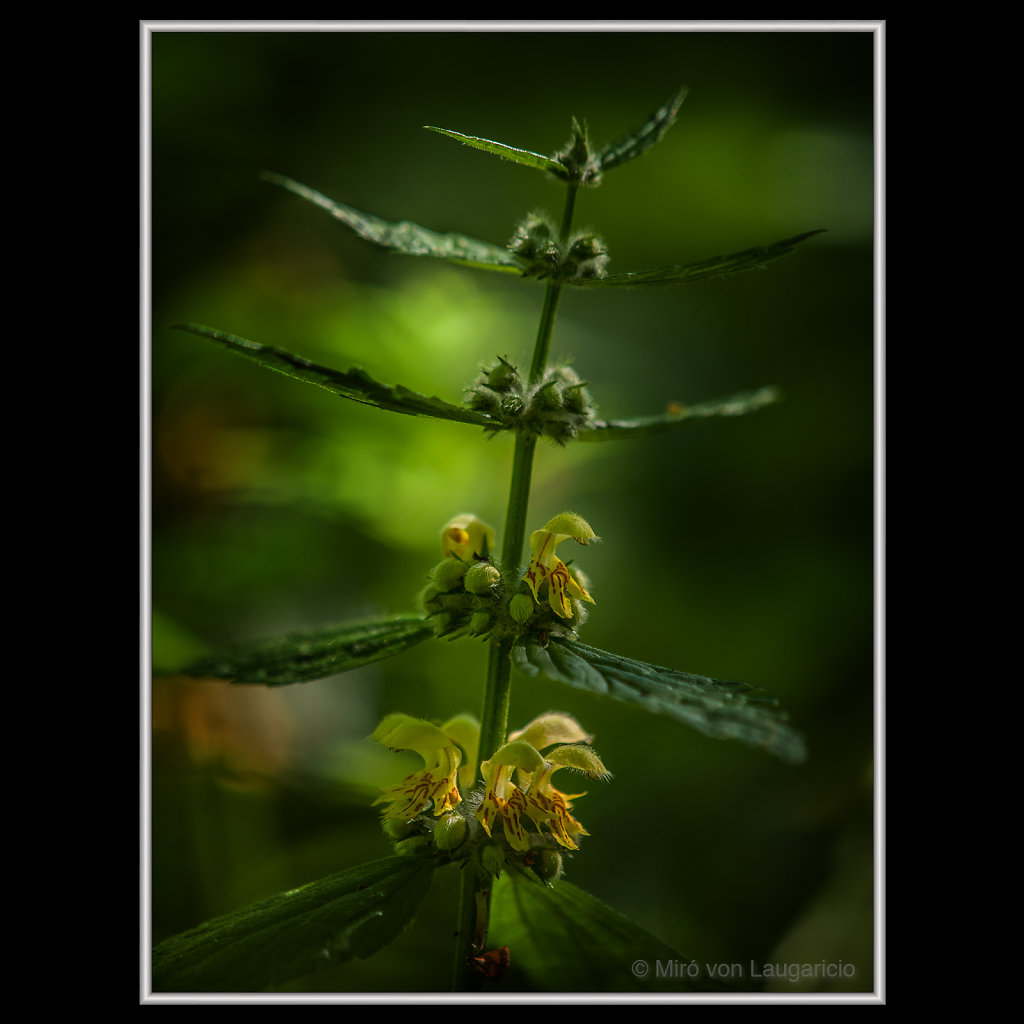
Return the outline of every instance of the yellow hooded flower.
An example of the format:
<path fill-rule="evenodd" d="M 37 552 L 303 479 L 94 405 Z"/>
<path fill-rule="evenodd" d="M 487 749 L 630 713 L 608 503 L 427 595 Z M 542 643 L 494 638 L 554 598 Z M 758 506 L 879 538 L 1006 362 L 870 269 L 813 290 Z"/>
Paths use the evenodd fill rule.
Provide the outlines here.
<path fill-rule="evenodd" d="M 506 744 L 495 753 L 492 758 L 480 765 L 485 785 L 485 796 L 475 815 L 489 836 L 497 820 L 503 820 L 505 836 L 513 849 L 524 851 L 529 850 L 529 842 L 522 819 L 527 808 L 525 795 L 511 780 L 512 773 L 517 769 L 530 773 L 542 770 L 545 764 L 544 759 L 532 745 L 522 740 L 515 740 Z"/>
<path fill-rule="evenodd" d="M 608 773 L 598 756 L 586 745 L 591 738 L 571 716 L 558 713 L 548 713 L 537 718 L 524 729 L 511 734 L 509 741 L 481 766 L 485 784 L 485 796 L 475 815 L 489 836 L 499 820 L 503 822 L 505 836 L 513 850 L 525 851 L 530 848 L 530 839 L 525 827 L 524 816 L 539 827 L 545 823 L 558 844 L 570 849 L 578 849 L 574 836 L 589 834 L 569 813 L 573 800 L 584 794 L 568 796 L 555 789 L 551 783 L 551 775 L 561 767 L 575 768 L 593 778 L 606 777 Z M 539 750 L 557 743 L 563 743 L 546 756 Z M 518 785 L 511 778 L 516 773 Z"/>
<path fill-rule="evenodd" d="M 576 514 L 567 512 L 554 517 L 541 529 L 533 532 L 530 539 L 531 560 L 524 578 L 537 602 L 542 602 L 539 593 L 546 583 L 548 590 L 548 601 L 554 613 L 565 619 L 572 618 L 573 610 L 569 597 L 573 597 L 595 604 L 594 600 L 580 583 L 572 577 L 566 565 L 556 556 L 556 547 L 564 540 L 570 537 L 585 546 L 597 538 L 595 533 L 586 521 Z"/>
<path fill-rule="evenodd" d="M 587 747 L 573 745 L 559 747 L 549 753 L 543 771 L 536 777 L 531 779 L 528 792 L 526 814 L 539 827 L 545 823 L 557 843 L 568 849 L 579 849 L 574 837 L 589 834 L 585 829 L 569 812 L 573 801 L 586 793 L 568 795 L 554 788 L 551 779 L 554 772 L 564 767 L 574 768 L 593 778 L 607 777 L 607 771 L 597 755 Z"/>
<path fill-rule="evenodd" d="M 399 713 L 387 716 L 374 732 L 373 738 L 392 750 L 413 750 L 425 761 L 425 768 L 408 776 L 396 785 L 385 789 L 383 795 L 374 802 L 391 804 L 383 813 L 387 820 L 408 820 L 416 816 L 432 801 L 435 817 L 449 812 L 461 802 L 456 776 L 463 757 L 454 739 L 469 743 L 470 739 L 464 739 L 472 730 L 467 728 L 468 716 L 460 716 L 440 728 L 429 722 Z"/>
<path fill-rule="evenodd" d="M 465 562 L 472 562 L 476 556 L 484 560 L 494 548 L 495 540 L 495 533 L 494 529 L 472 514 L 465 513 L 454 517 L 444 527 L 441 534 L 441 546 L 443 557 L 456 557 Z"/>

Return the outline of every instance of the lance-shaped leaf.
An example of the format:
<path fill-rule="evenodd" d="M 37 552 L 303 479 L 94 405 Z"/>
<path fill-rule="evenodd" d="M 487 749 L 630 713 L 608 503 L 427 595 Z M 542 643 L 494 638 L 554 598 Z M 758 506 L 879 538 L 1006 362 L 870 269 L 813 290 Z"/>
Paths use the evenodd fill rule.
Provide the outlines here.
<path fill-rule="evenodd" d="M 531 638 L 520 639 L 513 648 L 513 664 L 526 674 L 541 677 L 599 695 L 639 705 L 650 712 L 667 716 L 688 725 L 713 738 L 734 739 L 765 749 L 790 763 L 797 764 L 806 758 L 803 736 L 786 723 L 786 716 L 776 709 L 777 701 L 750 684 L 719 680 L 646 663 L 603 651 L 574 640 L 551 637 L 546 648 Z"/>
<path fill-rule="evenodd" d="M 664 414 L 620 420 L 598 420 L 579 430 L 578 439 L 584 441 L 617 440 L 640 437 L 669 431 L 693 419 L 717 416 L 737 416 L 753 412 L 777 401 L 780 397 L 777 388 L 765 387 L 753 392 L 740 393 L 727 399 L 710 401 L 687 406 L 673 402 Z"/>
<path fill-rule="evenodd" d="M 337 202 L 310 188 L 281 175 L 264 173 L 263 178 L 284 188 L 326 210 L 365 240 L 406 255 L 433 257 L 477 268 L 513 273 L 522 273 L 522 267 L 512 254 L 505 248 L 458 233 L 439 233 L 408 221 L 393 223 Z"/>
<path fill-rule="evenodd" d="M 226 992 L 258 991 L 357 957 L 366 959 L 394 940 L 411 921 L 428 890 L 436 863 L 428 858 L 395 856 L 356 867 L 308 884 L 208 922 L 160 943 L 153 951 L 153 991 Z"/>
<path fill-rule="evenodd" d="M 251 359 L 267 368 L 304 382 L 313 384 L 341 397 L 379 408 L 408 415 L 420 415 L 483 426 L 491 430 L 503 429 L 501 423 L 485 413 L 447 402 L 437 397 L 427 397 L 401 385 L 387 385 L 377 381 L 359 367 L 353 367 L 346 371 L 339 371 L 319 365 L 305 358 L 282 349 L 249 340 L 203 325 L 184 323 L 172 327 L 220 342 L 230 350 Z"/>
<path fill-rule="evenodd" d="M 579 287 L 672 285 L 693 282 L 762 268 L 766 263 L 791 253 L 798 244 L 826 230 L 818 229 L 765 246 L 757 247 L 726 255 L 717 256 L 695 263 L 652 270 L 609 275 L 602 277 L 577 277 L 565 280 L 566 284 Z"/>
<path fill-rule="evenodd" d="M 603 147 L 594 156 L 601 173 L 642 155 L 662 138 L 675 121 L 680 107 L 686 96 L 688 90 L 684 87 L 657 110 L 650 117 L 640 128 Z"/>
<path fill-rule="evenodd" d="M 509 947 L 510 971 L 525 975 L 531 985 L 541 991 L 607 992 L 698 991 L 716 987 L 700 969 L 692 979 L 683 971 L 667 969 L 690 963 L 681 954 L 590 894 L 561 879 L 549 885 L 523 871 L 509 870 L 501 874 L 493 889 L 488 943 Z"/>
<path fill-rule="evenodd" d="M 427 129 L 449 137 L 465 145 L 522 165 L 563 177 L 565 173 L 564 167 L 551 157 L 514 147 L 491 140 L 433 126 L 423 126 Z"/>
<path fill-rule="evenodd" d="M 435 635 L 432 626 L 423 616 L 411 615 L 324 627 L 294 632 L 283 637 L 243 644 L 203 658 L 175 673 L 195 677 L 229 680 L 235 683 L 276 686 L 309 681 L 348 671 L 401 653 Z"/>

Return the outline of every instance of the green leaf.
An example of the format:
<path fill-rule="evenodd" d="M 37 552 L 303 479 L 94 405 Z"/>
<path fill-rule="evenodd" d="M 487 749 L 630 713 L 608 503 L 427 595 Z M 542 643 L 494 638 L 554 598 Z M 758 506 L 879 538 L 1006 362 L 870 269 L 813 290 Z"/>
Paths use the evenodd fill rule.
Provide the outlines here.
<path fill-rule="evenodd" d="M 524 972 L 534 988 L 548 992 L 691 991 L 709 988 L 702 979 L 666 978 L 673 965 L 689 963 L 678 952 L 590 894 L 561 879 L 549 885 L 522 871 L 505 871 L 493 888 L 488 944 L 509 947 L 510 969 Z"/>
<path fill-rule="evenodd" d="M 291 633 L 284 637 L 240 645 L 194 662 L 176 674 L 228 680 L 239 684 L 284 685 L 313 680 L 348 671 L 403 652 L 434 635 L 432 625 L 423 617 L 411 614 L 391 618 L 328 626 Z"/>
<path fill-rule="evenodd" d="M 679 109 L 687 94 L 688 90 L 684 87 L 652 114 L 645 124 L 598 151 L 595 157 L 601 172 L 614 168 L 643 154 L 660 140 L 676 120 Z"/>
<path fill-rule="evenodd" d="M 688 406 L 672 403 L 672 407 L 664 414 L 620 420 L 598 420 L 579 430 L 578 439 L 584 441 L 619 440 L 646 436 L 668 431 L 694 419 L 718 416 L 736 416 L 753 412 L 779 400 L 780 396 L 778 390 L 772 387 L 765 387 L 753 392 L 740 393 L 727 399 L 715 400 Z"/>
<path fill-rule="evenodd" d="M 408 221 L 393 223 L 337 202 L 310 188 L 281 175 L 265 173 L 261 176 L 266 180 L 279 185 L 326 210 L 365 240 L 407 255 L 433 257 L 472 267 L 520 274 L 523 268 L 507 249 L 457 233 L 438 233 Z"/>
<path fill-rule="evenodd" d="M 173 324 L 174 329 L 186 331 L 218 342 L 234 352 L 249 358 L 267 368 L 298 380 L 316 385 L 338 396 L 383 409 L 408 415 L 420 415 L 483 426 L 491 430 L 503 429 L 500 422 L 484 413 L 448 402 L 436 397 L 427 397 L 400 385 L 387 385 L 377 381 L 362 369 L 354 367 L 346 371 L 340 371 L 321 366 L 305 358 L 282 349 L 249 340 L 206 326 L 191 323 Z"/>
<path fill-rule="evenodd" d="M 826 230 L 819 229 L 765 246 L 748 249 L 737 253 L 713 257 L 696 263 L 647 271 L 632 272 L 591 278 L 580 277 L 568 279 L 565 284 L 580 287 L 665 285 L 687 283 L 762 268 L 766 263 L 791 253 L 798 244 Z"/>
<path fill-rule="evenodd" d="M 365 959 L 393 941 L 411 921 L 428 890 L 436 863 L 427 858 L 394 856 L 346 870 L 218 918 L 160 943 L 153 951 L 153 991 L 258 991 L 357 957 Z"/>
<path fill-rule="evenodd" d="M 455 131 L 432 126 L 423 126 L 427 129 L 447 136 L 465 145 L 491 154 L 518 164 L 540 170 L 561 177 L 565 177 L 565 169 L 561 164 L 547 156 L 479 137 L 466 135 Z"/>
<path fill-rule="evenodd" d="M 545 648 L 531 638 L 517 640 L 512 652 L 513 664 L 526 675 L 537 676 L 606 697 L 637 704 L 650 712 L 670 717 L 713 738 L 734 739 L 765 749 L 790 763 L 799 764 L 806 758 L 803 736 L 787 724 L 785 715 L 776 709 L 777 701 L 750 684 L 714 679 L 642 662 L 593 648 L 578 641 L 551 637 Z"/>

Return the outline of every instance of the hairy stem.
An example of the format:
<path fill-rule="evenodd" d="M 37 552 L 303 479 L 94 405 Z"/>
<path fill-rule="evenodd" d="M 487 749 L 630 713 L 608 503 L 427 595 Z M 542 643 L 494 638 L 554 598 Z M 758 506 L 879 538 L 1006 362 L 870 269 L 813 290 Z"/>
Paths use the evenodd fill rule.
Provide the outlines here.
<path fill-rule="evenodd" d="M 501 569 L 507 603 L 518 587 L 525 540 L 533 461 L 537 436 L 520 430 L 516 436 L 512 473 L 503 534 Z M 463 991 L 476 987 L 477 976 L 471 975 L 466 965 L 470 957 L 484 951 L 475 947 L 474 941 L 485 941 L 491 879 L 467 865 L 462 877 L 452 990 Z M 506 739 L 511 689 L 511 637 L 492 638 L 489 649 L 488 671 L 482 710 L 479 760 L 488 760 Z M 562 287 L 558 281 L 550 281 L 546 288 L 530 369 L 529 383 L 537 383 L 546 371 L 552 334 Z M 561 229 L 563 239 L 568 236 L 575 204 L 576 186 L 569 186 Z"/>

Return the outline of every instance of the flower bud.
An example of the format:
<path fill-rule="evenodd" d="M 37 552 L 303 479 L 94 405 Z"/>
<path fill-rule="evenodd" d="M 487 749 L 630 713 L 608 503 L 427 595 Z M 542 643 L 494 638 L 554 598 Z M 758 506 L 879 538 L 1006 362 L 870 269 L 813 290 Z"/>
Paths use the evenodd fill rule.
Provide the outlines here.
<path fill-rule="evenodd" d="M 500 416 L 505 420 L 515 420 L 522 414 L 524 406 L 523 397 L 517 392 L 510 392 L 502 397 L 500 404 Z"/>
<path fill-rule="evenodd" d="M 477 563 L 466 570 L 463 585 L 468 592 L 475 594 L 487 594 L 500 579 L 500 572 L 497 567 L 490 563 Z"/>
<path fill-rule="evenodd" d="M 403 856 L 415 856 L 429 854 L 430 850 L 430 843 L 428 837 L 422 835 L 418 835 L 410 838 L 399 841 L 394 844 L 394 850 L 396 854 Z"/>
<path fill-rule="evenodd" d="M 557 380 L 550 379 L 534 393 L 530 403 L 533 410 L 545 412 L 553 412 L 562 410 L 562 404 L 560 392 L 557 386 Z"/>
<path fill-rule="evenodd" d="M 564 870 L 563 858 L 559 851 L 546 849 L 538 852 L 538 855 L 531 866 L 534 872 L 542 879 L 547 882 L 554 881 L 562 877 Z"/>
<path fill-rule="evenodd" d="M 570 241 L 562 267 L 563 276 L 567 278 L 597 278 L 606 276 L 607 271 L 608 253 L 603 241 L 597 236 L 592 234 L 582 234 L 576 236 Z"/>
<path fill-rule="evenodd" d="M 462 844 L 466 837 L 468 825 L 465 818 L 457 813 L 451 813 L 438 820 L 435 824 L 433 835 L 435 847 L 442 851 L 452 851 Z"/>
<path fill-rule="evenodd" d="M 433 583 L 429 583 L 419 591 L 415 599 L 415 607 L 420 611 L 429 614 L 437 610 L 434 600 L 440 592 L 437 587 Z"/>
<path fill-rule="evenodd" d="M 499 414 L 501 406 L 501 399 L 498 393 L 490 387 L 484 384 L 478 384 L 470 389 L 466 402 L 469 408 L 494 416 Z"/>
<path fill-rule="evenodd" d="M 500 876 L 501 870 L 505 862 L 505 857 L 504 852 L 500 846 L 492 842 L 483 846 L 480 853 L 481 863 L 485 871 L 492 875 L 496 878 Z"/>
<path fill-rule="evenodd" d="M 495 391 L 502 392 L 512 391 L 520 386 L 521 380 L 518 368 L 499 356 L 499 361 L 497 365 L 487 372 L 487 386 Z"/>
<path fill-rule="evenodd" d="M 405 839 L 411 836 L 418 831 L 417 823 L 413 820 L 404 820 L 382 817 L 381 822 L 382 830 L 386 836 L 394 841 Z"/>
<path fill-rule="evenodd" d="M 526 593 L 517 593 L 512 598 L 509 605 L 509 613 L 515 622 L 521 624 L 525 624 L 533 614 L 534 606 L 533 600 Z"/>
<path fill-rule="evenodd" d="M 468 632 L 472 636 L 481 636 L 489 632 L 493 626 L 494 618 L 488 611 L 478 611 L 471 616 Z"/>
<path fill-rule="evenodd" d="M 455 557 L 449 557 L 439 564 L 432 570 L 430 578 L 434 586 L 441 592 L 445 593 L 460 587 L 468 568 L 468 564 Z"/>

